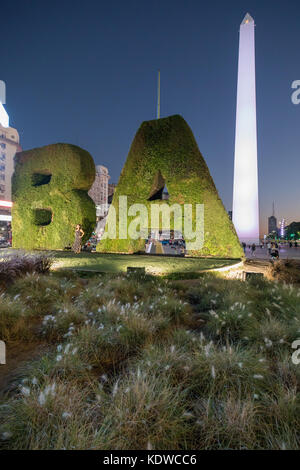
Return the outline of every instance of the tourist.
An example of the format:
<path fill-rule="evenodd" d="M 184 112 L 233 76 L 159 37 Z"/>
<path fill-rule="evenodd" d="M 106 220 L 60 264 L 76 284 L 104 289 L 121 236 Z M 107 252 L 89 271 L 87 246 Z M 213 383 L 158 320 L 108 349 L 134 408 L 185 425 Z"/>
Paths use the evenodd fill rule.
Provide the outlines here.
<path fill-rule="evenodd" d="M 279 259 L 279 251 L 277 243 L 272 243 L 271 254 L 271 256 L 274 260 L 274 258 Z"/>
<path fill-rule="evenodd" d="M 255 254 L 256 246 L 254 242 L 251 246 L 252 257 L 253 256 L 254 258 Z"/>
<path fill-rule="evenodd" d="M 270 241 L 268 241 L 267 246 L 268 251 L 269 255 L 271 255 L 271 251 L 272 245 Z"/>
<path fill-rule="evenodd" d="M 75 239 L 72 249 L 75 252 L 73 253 L 79 254 L 81 250 L 81 242 L 83 235 L 84 237 L 84 232 L 82 229 L 80 224 L 77 224 L 75 230 Z"/>

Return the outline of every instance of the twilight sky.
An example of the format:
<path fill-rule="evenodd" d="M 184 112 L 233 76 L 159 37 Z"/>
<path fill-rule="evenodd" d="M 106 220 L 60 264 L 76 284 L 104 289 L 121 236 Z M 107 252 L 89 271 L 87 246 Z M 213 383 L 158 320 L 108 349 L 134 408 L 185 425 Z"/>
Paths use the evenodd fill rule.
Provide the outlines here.
<path fill-rule="evenodd" d="M 265 233 L 267 216 L 271 214 L 273 199 L 275 203 L 277 218 L 286 217 L 289 222 L 300 219 L 300 152 L 299 148 L 300 128 L 300 107 L 291 103 L 291 83 L 300 78 L 300 26 L 300 0 L 211 0 L 113 0 L 109 2 L 87 0 L 17 1 L 1 4 L 1 28 L 2 38 L 0 79 L 6 81 L 7 91 L 6 108 L 10 116 L 10 125 L 19 129 L 22 148 L 27 149 L 57 142 L 73 143 L 87 149 L 98 163 L 108 166 L 112 182 L 117 182 L 133 138 L 141 122 L 155 118 L 157 69 L 161 69 L 161 116 L 181 114 L 191 127 L 227 210 L 231 210 L 233 175 L 236 97 L 239 26 L 248 10 L 256 22 L 257 106 L 258 128 L 259 182 L 261 233 Z"/>

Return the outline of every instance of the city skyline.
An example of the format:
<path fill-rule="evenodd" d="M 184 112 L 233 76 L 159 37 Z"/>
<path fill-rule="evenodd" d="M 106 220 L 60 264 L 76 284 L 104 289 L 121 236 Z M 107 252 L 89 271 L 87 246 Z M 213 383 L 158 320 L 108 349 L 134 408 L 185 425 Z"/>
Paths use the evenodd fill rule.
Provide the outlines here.
<path fill-rule="evenodd" d="M 69 2 L 33 6 L 29 13 L 22 2 L 17 2 L 20 14 L 15 18 L 12 6 L 4 5 L 3 10 L 5 16 L 4 33 L 10 40 L 3 54 L 1 77 L 7 84 L 6 108 L 11 119 L 11 126 L 19 130 L 23 149 L 28 149 L 56 142 L 69 142 L 83 147 L 91 153 L 97 163 L 109 167 L 112 182 L 116 182 L 125 160 L 136 129 L 141 122 L 156 117 L 156 101 L 157 69 L 161 69 L 161 116 L 180 113 L 192 128 L 201 152 L 206 160 L 226 209 L 231 211 L 233 172 L 236 89 L 236 73 L 238 57 L 238 27 L 248 9 L 258 24 L 256 31 L 257 57 L 257 85 L 260 213 L 261 234 L 266 233 L 267 219 L 271 212 L 272 201 L 276 200 L 278 220 L 285 218 L 288 223 L 299 220 L 299 186 L 296 179 L 300 169 L 297 137 L 300 115 L 300 107 L 291 103 L 292 82 L 300 77 L 299 65 L 295 59 L 300 35 L 296 19 L 300 13 L 300 6 L 293 1 L 290 9 L 268 2 L 216 2 L 218 9 L 191 2 L 183 9 L 178 2 L 154 2 L 148 9 L 148 18 L 142 16 L 143 8 L 135 1 L 125 7 L 121 2 L 98 7 L 87 2 L 83 7 L 77 2 L 72 2 L 72 9 L 68 8 Z M 85 29 L 78 34 L 78 28 L 82 23 Z M 116 130 L 118 134 L 118 140 L 111 138 Z M 67 25 L 63 20 L 67 13 L 69 21 Z M 56 33 L 54 38 L 52 32 L 53 22 Z M 161 14 L 156 17 L 157 5 Z"/>

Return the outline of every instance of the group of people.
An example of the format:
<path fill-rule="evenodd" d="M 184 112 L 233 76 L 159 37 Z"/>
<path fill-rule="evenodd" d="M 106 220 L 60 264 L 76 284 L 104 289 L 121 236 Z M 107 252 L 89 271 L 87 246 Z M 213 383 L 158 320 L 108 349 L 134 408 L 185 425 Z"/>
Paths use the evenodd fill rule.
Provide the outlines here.
<path fill-rule="evenodd" d="M 82 229 L 81 225 L 77 223 L 75 230 L 75 239 L 73 244 L 72 249 L 74 253 L 79 254 L 81 250 L 81 245 L 82 239 L 85 233 Z M 270 257 L 273 259 L 279 259 L 279 254 L 280 248 L 277 242 L 268 241 L 266 246 Z M 251 245 L 248 245 L 249 250 L 250 250 L 253 257 L 255 256 L 256 246 L 255 242 Z M 245 254 L 247 246 L 245 242 L 243 242 L 242 245 Z M 265 246 L 264 243 L 261 243 L 260 246 L 261 250 Z M 292 242 L 290 242 L 288 246 L 293 247 Z M 297 242 L 293 245 L 297 248 Z"/>
<path fill-rule="evenodd" d="M 267 248 L 269 256 L 273 259 L 279 259 L 280 253 L 280 244 L 279 244 L 275 241 L 268 241 L 266 244 L 261 242 L 259 246 L 262 250 L 265 246 Z M 253 258 L 255 256 L 256 246 L 255 242 L 252 245 L 248 245 L 248 248 L 252 255 Z M 243 242 L 242 245 L 244 252 L 245 254 L 247 246 L 245 242 Z M 292 248 L 293 246 L 292 242 L 290 242 L 288 247 Z M 298 246 L 297 242 L 294 243 L 295 248 L 299 247 Z"/>
<path fill-rule="evenodd" d="M 256 245 L 254 242 L 252 245 L 248 245 L 248 247 L 252 254 L 252 256 L 255 256 Z M 243 241 L 242 246 L 245 254 L 247 246 L 245 242 L 244 243 Z"/>
<path fill-rule="evenodd" d="M 272 258 L 279 259 L 279 246 L 277 242 L 270 242 L 270 240 L 267 244 L 267 246 L 268 252 L 271 257 Z"/>

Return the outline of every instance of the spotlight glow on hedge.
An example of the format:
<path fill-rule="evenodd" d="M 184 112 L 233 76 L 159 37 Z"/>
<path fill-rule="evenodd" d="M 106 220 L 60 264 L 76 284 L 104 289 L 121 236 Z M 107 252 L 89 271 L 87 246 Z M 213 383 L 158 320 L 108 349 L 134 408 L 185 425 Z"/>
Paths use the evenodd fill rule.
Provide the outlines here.
<path fill-rule="evenodd" d="M 9 117 L 2 103 L 0 101 L 0 124 L 4 127 L 6 128 L 9 127 Z"/>
<path fill-rule="evenodd" d="M 240 240 L 247 243 L 259 243 L 259 217 L 258 194 L 257 151 L 256 97 L 255 70 L 255 37 L 254 30 L 255 26 L 253 18 L 247 13 L 240 27 L 239 55 L 237 97 L 236 127 L 235 148 L 234 181 L 233 196 L 233 222 Z"/>

